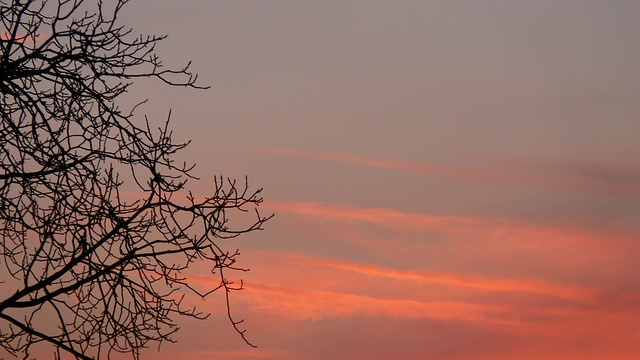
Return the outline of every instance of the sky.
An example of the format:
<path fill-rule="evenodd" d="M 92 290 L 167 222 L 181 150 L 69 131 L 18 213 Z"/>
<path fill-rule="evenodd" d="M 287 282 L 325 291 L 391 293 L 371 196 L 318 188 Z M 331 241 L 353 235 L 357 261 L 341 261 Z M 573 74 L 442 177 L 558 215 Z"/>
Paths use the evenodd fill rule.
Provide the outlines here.
<path fill-rule="evenodd" d="M 256 349 L 246 346 L 227 320 L 223 298 L 215 295 L 205 301 L 189 298 L 198 308 L 213 314 L 205 321 L 181 320 L 176 344 L 163 344 L 160 350 L 150 349 L 146 358 L 199 360 L 274 359 L 322 360 L 327 359 L 546 360 L 637 359 L 640 349 L 640 144 L 640 21 L 639 1 L 500 1 L 496 0 L 410 1 L 296 1 L 134 0 L 125 8 L 121 21 L 141 34 L 170 34 L 157 50 L 167 67 L 182 67 L 188 60 L 208 90 L 169 88 L 152 81 L 137 82 L 126 98 L 133 102 L 149 99 L 139 110 L 161 123 L 170 108 L 176 138 L 193 142 L 179 157 L 197 164 L 195 172 L 202 180 L 190 183 L 193 193 L 207 195 L 214 176 L 247 177 L 252 188 L 264 188 L 263 214 L 276 213 L 261 231 L 221 244 L 230 250 L 241 249 L 240 265 L 252 271 L 229 276 L 243 280 L 245 290 L 231 294 L 231 309 Z M 206 277 L 206 269 L 193 269 L 193 282 L 205 287 L 216 282 Z"/>

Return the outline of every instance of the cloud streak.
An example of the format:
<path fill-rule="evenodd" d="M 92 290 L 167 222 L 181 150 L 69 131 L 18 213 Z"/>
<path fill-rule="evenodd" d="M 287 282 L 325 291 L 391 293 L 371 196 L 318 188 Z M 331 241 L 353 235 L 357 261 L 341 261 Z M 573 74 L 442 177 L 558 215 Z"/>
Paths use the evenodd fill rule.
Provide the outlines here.
<path fill-rule="evenodd" d="M 371 265 L 335 261 L 323 260 L 297 256 L 290 259 L 290 262 L 304 266 L 312 266 L 325 267 L 348 271 L 367 276 L 386 278 L 403 281 L 431 284 L 440 284 L 448 286 L 470 288 L 479 290 L 509 292 L 530 292 L 548 295 L 581 302 L 592 302 L 600 292 L 593 288 L 588 287 L 564 285 L 535 279 L 498 279 L 484 276 L 452 273 L 439 271 L 409 270 L 401 270 Z"/>
<path fill-rule="evenodd" d="M 321 290 L 314 291 L 257 283 L 248 283 L 241 300 L 247 302 L 253 311 L 295 321 L 318 321 L 323 319 L 363 317 L 376 318 L 384 317 L 395 319 L 431 320 L 466 323 L 473 327 L 488 328 L 507 333 L 530 334 L 560 338 L 598 335 L 612 338 L 633 336 L 629 333 L 638 319 L 637 306 L 627 307 L 623 309 L 609 309 L 606 303 L 588 306 L 551 305 L 534 301 L 527 305 L 495 302 L 491 303 L 481 303 L 470 301 L 424 301 L 419 299 L 389 298 L 358 294 Z"/>
<path fill-rule="evenodd" d="M 380 298 L 364 295 L 352 294 L 329 291 L 312 291 L 255 283 L 250 283 L 245 290 L 253 309 L 276 315 L 281 315 L 298 321 L 307 320 L 316 320 L 332 317 L 366 316 L 373 317 L 385 316 L 396 318 L 400 317 L 409 318 L 429 318 L 434 319 L 468 321 L 474 322 L 481 321 L 494 322 L 489 314 L 505 311 L 501 307 L 492 305 L 474 304 L 453 301 L 449 302 L 426 302 L 409 299 Z"/>
<path fill-rule="evenodd" d="M 362 166 L 391 169 L 419 174 L 436 174 L 472 182 L 494 183 L 527 187 L 552 189 L 564 191 L 604 195 L 620 197 L 640 197 L 640 173 L 636 172 L 632 173 L 624 169 L 615 168 L 603 164 L 567 161 L 563 162 L 543 163 L 527 162 L 511 163 L 506 171 L 471 169 L 461 167 L 424 164 L 348 154 L 315 152 L 288 148 L 262 146 L 264 147 L 245 147 L 249 150 L 285 156 L 325 161 L 347 163 Z M 539 169 L 550 170 L 551 174 L 541 175 Z"/>
<path fill-rule="evenodd" d="M 297 321 L 309 319 L 314 320 L 335 317 L 366 316 L 370 317 L 385 316 L 395 318 L 425 318 L 494 323 L 507 323 L 516 318 L 528 319 L 534 316 L 572 316 L 577 310 L 584 314 L 597 309 L 613 295 L 604 290 L 592 287 L 568 285 L 535 279 L 502 278 L 437 271 L 403 270 L 372 265 L 326 260 L 299 254 L 272 252 L 259 252 L 251 255 L 256 259 L 270 259 L 263 266 L 269 267 L 274 274 L 291 274 L 286 277 L 273 278 L 273 274 L 260 276 L 271 284 L 256 279 L 247 281 L 245 291 L 236 294 L 236 298 L 248 302 L 253 309 L 275 315 L 281 315 Z M 346 275 L 350 274 L 374 278 L 368 284 L 379 284 L 379 279 L 389 279 L 397 283 L 389 288 L 384 298 L 367 294 L 373 290 L 360 279 Z M 425 302 L 421 299 L 432 285 L 446 286 L 449 290 L 439 295 L 442 300 Z M 332 279 L 349 291 L 319 290 L 324 286 L 317 279 Z M 215 285 L 220 280 L 200 275 L 193 275 L 188 280 L 206 285 Z M 406 298 L 393 298 L 393 288 L 403 288 Z M 638 295 L 626 294 L 628 304 Z M 548 296 L 570 301 L 550 301 Z M 530 309 L 521 308 L 523 298 Z M 273 284 L 274 279 L 286 285 Z M 508 294 L 510 301 L 501 297 Z M 627 304 L 620 309 L 629 309 Z M 332 269 L 339 272 L 326 272 Z"/>
<path fill-rule="evenodd" d="M 431 165 L 413 163 L 396 161 L 372 157 L 333 153 L 324 153 L 277 147 L 251 147 L 250 149 L 261 152 L 269 153 L 287 156 L 337 162 L 347 163 L 364 166 L 393 169 L 421 174 L 438 174 L 473 181 L 504 182 L 508 182 L 510 177 L 506 174 L 501 174 L 494 172 L 474 170 L 451 166 Z"/>
<path fill-rule="evenodd" d="M 481 234 L 483 238 L 497 239 L 517 237 L 518 241 L 514 245 L 528 243 L 528 246 L 534 246 L 541 241 L 551 239 L 555 242 L 586 244 L 599 244 L 613 241 L 626 243 L 630 236 L 621 231 L 616 234 L 586 227 L 562 226 L 534 223 L 517 219 L 502 217 L 482 217 L 461 215 L 447 216 L 436 216 L 424 213 L 411 213 L 385 208 L 373 208 L 359 207 L 351 205 L 320 202 L 288 202 L 270 199 L 263 207 L 279 211 L 334 221 L 339 221 L 357 223 L 370 223 L 382 226 L 397 231 L 410 231 L 421 232 L 432 231 L 444 233 L 451 236 L 474 235 Z"/>

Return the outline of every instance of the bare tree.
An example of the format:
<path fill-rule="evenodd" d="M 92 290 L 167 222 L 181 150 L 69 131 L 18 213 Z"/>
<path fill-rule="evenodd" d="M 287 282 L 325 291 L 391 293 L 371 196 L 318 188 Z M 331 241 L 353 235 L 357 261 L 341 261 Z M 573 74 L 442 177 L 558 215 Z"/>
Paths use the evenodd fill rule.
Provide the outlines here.
<path fill-rule="evenodd" d="M 247 183 L 215 178 L 211 196 L 200 199 L 185 190 L 187 180 L 193 179 L 191 165 L 175 163 L 175 154 L 188 144 L 173 142 L 168 119 L 158 129 L 133 114 L 135 107 L 123 112 L 116 102 L 135 78 L 154 78 L 169 85 L 199 88 L 188 66 L 178 70 L 165 69 L 153 49 L 164 36 L 136 36 L 115 21 L 127 0 L 111 1 L 109 6 L 78 0 L 0 0 L 0 110 L 1 118 L 0 133 L 0 281 L 0 346 L 11 354 L 28 358 L 34 343 L 49 343 L 58 359 L 64 352 L 78 359 L 109 358 L 115 353 L 125 353 L 138 360 L 142 348 L 169 340 L 177 329 L 175 318 L 181 315 L 203 319 L 206 315 L 180 304 L 185 291 L 204 297 L 219 288 L 227 297 L 227 313 L 236 331 L 245 336 L 228 311 L 229 292 L 243 285 L 233 285 L 225 276 L 225 270 L 243 270 L 234 265 L 239 251 L 224 250 L 220 242 L 260 228 L 269 217 L 259 215 L 260 191 L 249 191 Z M 184 271 L 195 262 L 207 263 L 220 284 L 203 292 L 190 285 Z M 228 215 L 233 211 L 256 212 L 244 226 L 235 229 L 228 224 Z M 121 192 L 125 183 L 138 194 L 136 199 Z"/>

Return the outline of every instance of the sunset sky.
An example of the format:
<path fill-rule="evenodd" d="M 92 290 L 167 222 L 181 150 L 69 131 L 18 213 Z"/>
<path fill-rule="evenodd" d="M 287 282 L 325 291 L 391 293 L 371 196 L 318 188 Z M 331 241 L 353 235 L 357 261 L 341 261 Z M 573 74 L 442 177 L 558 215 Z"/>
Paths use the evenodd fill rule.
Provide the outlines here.
<path fill-rule="evenodd" d="M 121 23 L 133 27 L 135 33 L 170 35 L 157 49 L 167 67 L 182 67 L 188 60 L 209 90 L 169 88 L 151 80 L 137 83 L 128 96 L 132 103 L 149 98 L 149 102 L 137 111 L 160 123 L 171 108 L 176 138 L 193 142 L 179 157 L 197 165 L 191 189 L 202 196 L 210 193 L 212 176 L 248 177 L 251 186 L 265 189 L 261 212 L 277 214 L 261 231 L 222 244 L 230 250 L 241 249 L 240 265 L 252 271 L 229 275 L 243 279 L 246 290 L 232 294 L 232 312 L 258 349 L 247 347 L 228 322 L 222 297 L 187 300 L 213 315 L 206 321 L 182 321 L 177 343 L 150 350 L 147 359 L 226 360 L 244 359 L 323 360 L 431 359 L 438 360 L 554 360 L 639 359 L 640 350 L 640 1 L 495 1 L 473 0 L 431 1 L 290 1 L 134 0 L 125 8 Z M 193 269 L 194 284 L 211 285 L 205 269 Z"/>

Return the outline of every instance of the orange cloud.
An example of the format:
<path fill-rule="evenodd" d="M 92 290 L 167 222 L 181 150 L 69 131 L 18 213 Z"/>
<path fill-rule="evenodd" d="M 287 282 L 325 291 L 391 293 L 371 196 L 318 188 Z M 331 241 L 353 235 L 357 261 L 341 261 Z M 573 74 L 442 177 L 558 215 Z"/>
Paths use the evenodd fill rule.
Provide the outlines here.
<path fill-rule="evenodd" d="M 384 299 L 363 295 L 341 293 L 330 291 L 311 291 L 252 283 L 247 285 L 243 299 L 251 303 L 254 310 L 282 316 L 299 321 L 308 319 L 315 320 L 330 317 L 369 316 L 377 317 L 382 316 L 397 318 L 424 318 L 478 322 L 479 321 L 495 322 L 495 313 L 506 311 L 499 306 L 456 302 L 426 302 L 408 299 Z"/>
<path fill-rule="evenodd" d="M 532 303 L 526 306 L 502 305 L 455 301 L 425 301 L 410 299 L 382 298 L 365 295 L 327 291 L 311 291 L 254 283 L 250 283 L 242 296 L 242 301 L 249 303 L 253 311 L 297 321 L 360 316 L 414 319 L 426 319 L 450 322 L 463 322 L 475 327 L 489 327 L 500 332 L 525 334 L 535 334 L 560 338 L 574 338 L 595 335 L 613 338 L 620 337 L 629 338 L 639 317 L 635 307 L 622 310 L 609 310 L 604 303 L 597 307 L 555 306 Z"/>
<path fill-rule="evenodd" d="M 289 288 L 249 283 L 242 299 L 250 303 L 252 310 L 274 316 L 298 321 L 361 316 L 432 320 L 467 323 L 473 327 L 490 328 L 499 332 L 560 338 L 576 338 L 597 336 L 609 338 L 634 338 L 633 332 L 639 318 L 636 307 L 610 311 L 605 303 L 595 307 L 557 306 L 549 306 L 534 302 L 527 306 L 503 305 L 456 301 L 425 301 L 410 299 L 385 298 L 328 291 L 306 291 Z"/>
<path fill-rule="evenodd" d="M 5 42 L 11 42 L 17 44 L 21 44 L 21 46 L 27 45 L 28 46 L 32 46 L 36 44 L 36 39 L 40 38 L 41 39 L 43 38 L 43 34 L 19 34 L 14 37 L 9 32 L 3 31 L 5 32 L 0 32 L 0 41 Z"/>
<path fill-rule="evenodd" d="M 435 216 L 423 213 L 407 213 L 392 209 L 378 208 L 366 208 L 349 205 L 319 202 L 304 202 L 290 203 L 270 198 L 263 206 L 272 209 L 296 214 L 300 214 L 323 219 L 356 222 L 365 222 L 377 224 L 398 231 L 434 231 L 452 235 L 481 234 L 483 238 L 510 238 L 517 237 L 519 241 L 513 243 L 514 246 L 525 246 L 535 247 L 544 239 L 568 243 L 571 242 L 583 244 L 590 243 L 610 242 L 614 238 L 628 240 L 628 236 L 622 233 L 616 234 L 606 233 L 590 228 L 566 227 L 531 223 L 526 221 L 501 217 L 477 217 L 461 215 L 451 216 Z"/>
<path fill-rule="evenodd" d="M 570 318 L 575 314 L 585 314 L 589 311 L 594 312 L 604 303 L 608 303 L 604 291 L 593 288 L 565 285 L 534 279 L 498 279 L 482 276 L 432 271 L 404 270 L 351 263 L 313 259 L 308 256 L 259 252 L 255 258 L 268 258 L 272 272 L 259 278 L 268 278 L 272 284 L 267 285 L 259 281 L 249 281 L 244 291 L 234 294 L 233 301 L 247 303 L 252 309 L 274 315 L 282 316 L 298 321 L 309 319 L 315 320 L 333 317 L 366 316 L 372 317 L 385 316 L 395 318 L 427 318 L 431 319 L 510 324 L 514 322 L 528 322 L 536 318 Z M 337 273 L 329 273 L 315 269 L 319 267 L 351 272 L 360 275 L 397 280 L 400 288 L 413 289 L 404 294 L 409 298 L 395 299 L 391 287 L 387 293 L 391 298 L 382 298 L 366 294 L 370 289 L 352 286 L 363 281 Z M 464 294 L 456 290 L 445 293 L 444 300 L 426 302 L 421 300 L 425 295 L 421 295 L 411 283 L 436 284 L 457 288 L 479 290 L 474 293 L 466 293 L 464 301 L 458 299 Z M 579 302 L 580 307 L 568 307 L 566 302 L 550 302 L 539 297 L 529 297 L 527 301 L 523 301 L 526 292 L 535 293 Z M 320 289 L 327 287 L 319 279 L 327 277 L 344 282 L 348 293 Z M 194 274 L 188 280 L 204 284 L 217 284 L 218 279 Z M 497 292 L 521 294 L 505 302 Z M 221 307 L 222 303 L 215 301 L 207 305 Z M 285 263 L 295 265 L 295 269 L 284 267 Z M 529 304 L 527 310 L 521 307 L 523 303 Z M 273 285 L 274 281 L 285 285 Z M 557 308 L 553 304 L 561 304 Z M 361 292 L 356 294 L 351 291 Z"/>
<path fill-rule="evenodd" d="M 247 254 L 254 259 L 265 259 L 260 265 L 269 267 L 267 274 L 258 274 L 258 281 L 249 279 L 245 284 L 245 290 L 232 295 L 232 305 L 235 314 L 248 319 L 255 318 L 282 323 L 365 317 L 387 324 L 395 319 L 430 320 L 454 323 L 465 328 L 489 328 L 492 333 L 516 334 L 527 337 L 534 334 L 538 339 L 570 340 L 597 338 L 602 339 L 632 339 L 640 316 L 637 293 L 619 294 L 612 290 L 567 285 L 533 279 L 504 279 L 436 271 L 401 270 L 385 267 L 319 259 L 306 256 L 274 252 L 258 252 Z M 217 283 L 218 279 L 196 275 L 189 279 L 204 284 Z M 204 304 L 216 312 L 224 309 L 224 303 L 216 300 Z M 449 291 L 434 294 L 428 289 L 432 285 L 445 285 Z M 372 282 L 366 282 L 347 273 L 374 278 Z M 380 283 L 383 278 L 395 281 L 395 285 Z M 251 329 L 251 321 L 246 325 Z"/>
<path fill-rule="evenodd" d="M 583 302 L 590 302 L 595 300 L 600 291 L 589 287 L 564 285 L 535 279 L 497 279 L 478 275 L 458 274 L 437 271 L 401 270 L 370 265 L 314 259 L 307 257 L 298 256 L 289 258 L 290 262 L 306 266 L 320 266 L 349 271 L 368 276 L 389 278 L 401 281 L 408 281 L 432 284 L 436 283 L 445 285 L 478 289 L 480 290 L 518 292 L 532 292 Z"/>

